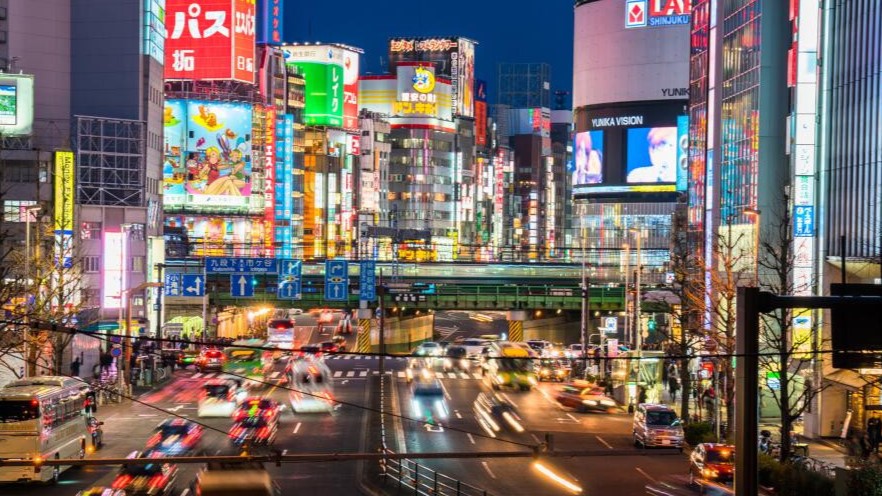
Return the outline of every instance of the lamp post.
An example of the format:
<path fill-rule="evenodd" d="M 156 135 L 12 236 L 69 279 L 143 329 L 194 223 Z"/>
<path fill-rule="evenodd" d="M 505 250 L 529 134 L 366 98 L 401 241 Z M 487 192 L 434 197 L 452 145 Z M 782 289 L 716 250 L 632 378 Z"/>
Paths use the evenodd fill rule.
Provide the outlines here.
<path fill-rule="evenodd" d="M 25 242 L 26 246 L 25 255 L 25 283 L 27 288 L 31 289 L 30 282 L 31 278 L 30 269 L 30 243 L 31 239 L 30 230 L 31 221 L 39 214 L 42 207 L 39 205 L 34 205 L 25 208 L 25 221 L 26 225 Z M 27 377 L 29 369 L 29 346 L 28 342 L 29 336 L 29 315 L 30 311 L 26 310 L 24 315 L 23 346 L 23 358 L 25 363 L 23 377 Z"/>

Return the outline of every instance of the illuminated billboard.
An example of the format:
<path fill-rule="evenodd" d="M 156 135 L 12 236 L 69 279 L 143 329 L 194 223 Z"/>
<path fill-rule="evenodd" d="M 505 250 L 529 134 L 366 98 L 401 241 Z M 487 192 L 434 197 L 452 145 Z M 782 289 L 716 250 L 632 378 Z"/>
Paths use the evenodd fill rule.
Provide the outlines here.
<path fill-rule="evenodd" d="M 189 100 L 166 100 L 164 119 L 165 134 L 165 160 L 163 168 L 164 194 L 164 206 L 187 206 L 191 209 L 234 211 L 248 213 L 251 202 L 251 154 L 252 108 L 250 104 Z M 261 196 L 264 191 L 254 191 Z"/>
<path fill-rule="evenodd" d="M 189 215 L 166 215 L 164 225 L 171 228 L 183 228 L 191 239 L 200 239 L 205 244 L 193 243 L 197 254 L 201 254 L 203 249 L 207 249 L 207 256 L 261 257 L 265 255 L 265 238 L 271 235 L 269 231 L 270 227 L 265 220 L 260 218 Z"/>
<path fill-rule="evenodd" d="M 444 38 L 394 38 L 389 41 L 389 60 L 390 66 L 393 70 L 401 64 L 418 62 L 431 63 L 437 76 L 449 77 L 452 89 L 451 111 L 454 115 L 470 117 L 474 116 L 474 97 L 475 73 L 474 68 L 475 42 L 464 38 L 456 37 Z"/>
<path fill-rule="evenodd" d="M 343 49 L 343 56 L 344 101 L 343 116 L 343 128 L 347 130 L 355 130 L 359 129 L 358 116 L 358 92 L 359 64 L 360 54 L 354 51 Z"/>
<path fill-rule="evenodd" d="M 653 27 L 690 24 L 691 0 L 625 0 L 625 28 Z"/>
<path fill-rule="evenodd" d="M 56 151 L 54 159 L 54 182 L 53 186 L 54 194 L 54 230 L 58 233 L 72 234 L 74 219 L 74 174 L 75 170 L 74 163 L 74 151 Z"/>
<path fill-rule="evenodd" d="M 450 82 L 446 79 L 436 78 L 433 66 L 422 63 L 404 63 L 396 67 L 396 76 L 363 76 L 359 82 L 361 101 L 360 106 L 371 111 L 388 115 L 389 123 L 394 127 L 402 125 L 418 126 L 447 131 L 454 131 L 451 103 L 452 99 Z"/>
<path fill-rule="evenodd" d="M 345 85 L 344 50 L 335 46 L 319 45 L 317 46 L 283 46 L 286 64 L 296 66 L 300 71 L 306 83 L 305 92 L 305 107 L 303 113 L 303 125 L 319 125 L 335 127 L 344 127 L 344 91 Z"/>
<path fill-rule="evenodd" d="M 487 142 L 487 108 L 486 81 L 475 80 L 475 101 L 474 106 L 475 128 L 475 144 L 479 146 L 486 146 Z"/>
<path fill-rule="evenodd" d="M 7 136 L 16 136 L 29 135 L 32 131 L 34 107 L 34 80 L 32 75 L 25 75 L 0 74 L 0 135 Z"/>
<path fill-rule="evenodd" d="M 572 185 L 594 184 L 600 184 L 603 180 L 603 161 L 604 157 L 603 150 L 603 131 L 587 131 L 575 134 L 574 153 L 574 162 L 575 168 L 573 172 Z"/>
<path fill-rule="evenodd" d="M 103 261 L 102 308 L 107 309 L 114 309 L 122 307 L 123 290 L 126 286 L 126 272 L 124 268 L 127 258 L 125 242 L 125 232 L 105 232 L 102 255 Z"/>
<path fill-rule="evenodd" d="M 258 23 L 257 42 L 263 44 L 278 45 L 284 42 L 284 0 L 259 0 L 258 8 L 259 16 Z"/>
<path fill-rule="evenodd" d="M 255 0 L 167 0 L 165 15 L 166 29 L 164 79 L 213 80 L 236 80 L 253 84 L 255 68 Z"/>
<path fill-rule="evenodd" d="M 677 126 L 673 127 L 633 128 L 627 129 L 627 150 L 626 154 L 627 174 L 626 183 L 676 183 L 678 167 L 677 160 L 678 143 Z"/>

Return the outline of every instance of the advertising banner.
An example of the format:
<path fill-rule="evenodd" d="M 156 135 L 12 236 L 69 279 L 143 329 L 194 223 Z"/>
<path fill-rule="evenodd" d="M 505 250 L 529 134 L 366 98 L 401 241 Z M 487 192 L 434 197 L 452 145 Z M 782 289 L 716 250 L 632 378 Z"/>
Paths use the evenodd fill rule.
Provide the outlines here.
<path fill-rule="evenodd" d="M 7 136 L 14 136 L 29 135 L 32 131 L 34 107 L 34 77 L 29 75 L 0 74 L 0 135 Z"/>
<path fill-rule="evenodd" d="M 276 113 L 274 109 L 268 108 L 265 114 L 265 130 L 264 155 L 264 219 L 267 225 L 267 242 L 269 246 L 274 246 L 274 241 L 273 237 L 274 231 L 273 226 L 275 214 L 274 210 L 275 204 L 275 129 Z"/>
<path fill-rule="evenodd" d="M 165 226 L 169 228 L 184 228 L 190 237 L 204 241 L 208 247 L 206 253 L 210 256 L 262 257 L 265 253 L 265 239 L 271 234 L 267 233 L 268 226 L 262 218 L 240 217 L 177 215 L 167 215 L 165 219 Z"/>
<path fill-rule="evenodd" d="M 487 107 L 486 82 L 482 80 L 475 80 L 475 139 L 476 145 L 483 146 L 487 145 Z"/>
<path fill-rule="evenodd" d="M 165 107 L 164 121 L 165 131 L 165 160 L 163 168 L 164 190 L 164 204 L 169 205 L 187 205 L 196 209 L 215 210 L 219 209 L 248 212 L 251 193 L 251 152 L 252 108 L 250 104 L 221 102 L 168 100 Z"/>
<path fill-rule="evenodd" d="M 677 175 L 677 152 L 678 146 L 677 127 L 655 127 L 653 128 L 631 128 L 627 130 L 627 183 L 676 183 Z"/>
<path fill-rule="evenodd" d="M 604 146 L 603 137 L 604 131 L 587 131 L 575 134 L 574 153 L 574 159 L 575 169 L 573 172 L 572 185 L 594 184 L 599 184 L 603 182 L 603 174 Z"/>
<path fill-rule="evenodd" d="M 343 127 L 344 103 L 344 58 L 342 49 L 330 46 L 322 45 L 318 46 L 284 46 L 286 64 L 298 67 L 301 72 L 306 83 L 305 107 L 303 115 L 303 124 L 308 125 L 321 125 L 335 127 Z"/>
<path fill-rule="evenodd" d="M 451 82 L 452 99 L 450 105 L 452 114 L 472 117 L 474 113 L 474 67 L 475 45 L 473 41 L 463 38 L 392 38 L 389 43 L 389 61 L 391 69 L 405 63 L 422 62 L 429 63 L 434 67 L 436 75 L 450 78 Z"/>
<path fill-rule="evenodd" d="M 126 256 L 124 242 L 125 233 L 121 232 L 104 232 L 103 254 L 103 261 L 102 308 L 107 309 L 111 309 L 120 308 L 122 304 L 122 289 L 126 287 L 126 272 L 123 268 L 124 260 Z"/>
<path fill-rule="evenodd" d="M 57 234 L 72 234 L 74 222 L 74 151 L 56 151 L 54 161 L 54 182 L 53 186 L 54 194 L 54 229 Z"/>
<path fill-rule="evenodd" d="M 165 43 L 165 79 L 220 80 L 232 79 L 254 84 L 255 18 L 255 0 L 167 0 L 165 17 L 167 36 Z"/>
<path fill-rule="evenodd" d="M 688 116 L 683 115 L 677 117 L 677 136 L 678 140 L 677 153 L 677 191 L 686 191 L 688 187 L 688 158 L 689 134 Z"/>
<path fill-rule="evenodd" d="M 475 44 L 471 41 L 460 37 L 458 43 L 459 47 L 458 58 L 458 76 L 455 83 L 454 91 L 457 96 L 455 114 L 467 117 L 474 117 L 474 101 L 475 73 L 474 65 L 475 61 Z"/>
<path fill-rule="evenodd" d="M 257 40 L 258 43 L 274 45 L 280 45 L 284 40 L 284 0 L 259 0 L 259 14 Z"/>
<path fill-rule="evenodd" d="M 358 119 L 358 93 L 359 63 L 360 53 L 350 50 L 343 50 L 344 91 L 343 126 L 345 130 L 356 130 L 359 128 Z"/>

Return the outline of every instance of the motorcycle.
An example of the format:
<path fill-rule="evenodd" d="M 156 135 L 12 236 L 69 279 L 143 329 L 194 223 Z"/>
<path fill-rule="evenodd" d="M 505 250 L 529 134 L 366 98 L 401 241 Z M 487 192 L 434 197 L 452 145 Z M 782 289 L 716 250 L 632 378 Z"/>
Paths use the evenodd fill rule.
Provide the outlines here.
<path fill-rule="evenodd" d="M 101 427 L 105 423 L 99 421 L 94 417 L 90 417 L 88 426 L 91 437 L 92 442 L 92 446 L 97 450 L 103 446 L 103 430 Z"/>

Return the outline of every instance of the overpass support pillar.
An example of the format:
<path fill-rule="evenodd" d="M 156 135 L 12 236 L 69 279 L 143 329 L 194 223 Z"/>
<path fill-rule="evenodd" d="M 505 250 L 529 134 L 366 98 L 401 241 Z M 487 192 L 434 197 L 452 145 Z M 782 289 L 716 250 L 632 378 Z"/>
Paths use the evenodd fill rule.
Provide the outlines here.
<path fill-rule="evenodd" d="M 522 310 L 513 310 L 507 312 L 508 330 L 508 341 L 519 342 L 524 340 L 523 323 L 527 318 L 527 312 Z"/>
<path fill-rule="evenodd" d="M 371 344 L 371 322 L 373 315 L 373 309 L 357 309 L 358 326 L 356 348 L 356 353 L 369 353 L 372 351 Z"/>

